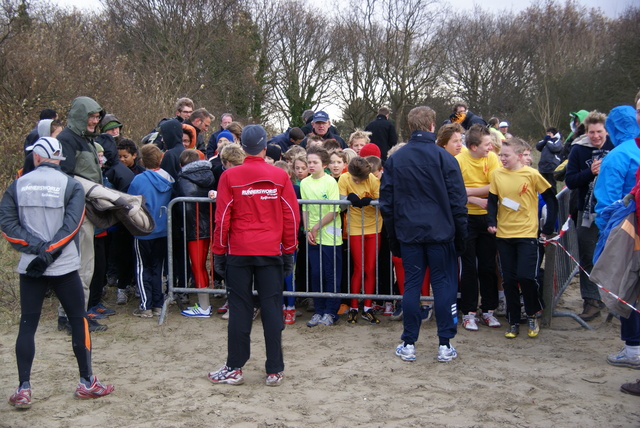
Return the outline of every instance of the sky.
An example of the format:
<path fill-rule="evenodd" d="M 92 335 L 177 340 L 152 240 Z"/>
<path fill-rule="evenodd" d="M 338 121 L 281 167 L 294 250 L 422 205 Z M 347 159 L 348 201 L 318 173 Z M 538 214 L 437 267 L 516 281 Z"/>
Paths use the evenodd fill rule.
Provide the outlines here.
<path fill-rule="evenodd" d="M 497 13 L 513 11 L 517 13 L 539 0 L 488 0 L 484 1 L 472 0 L 450 0 L 450 3 L 454 4 L 461 9 L 472 10 L 475 5 L 480 5 L 483 9 L 490 8 Z M 578 0 L 577 3 L 586 7 L 601 8 L 607 16 L 614 18 L 622 14 L 627 7 L 637 4 L 637 0 Z M 76 0 L 58 0 L 54 2 L 61 6 L 69 6 L 76 7 L 82 10 L 90 8 L 101 7 L 98 1 Z"/>

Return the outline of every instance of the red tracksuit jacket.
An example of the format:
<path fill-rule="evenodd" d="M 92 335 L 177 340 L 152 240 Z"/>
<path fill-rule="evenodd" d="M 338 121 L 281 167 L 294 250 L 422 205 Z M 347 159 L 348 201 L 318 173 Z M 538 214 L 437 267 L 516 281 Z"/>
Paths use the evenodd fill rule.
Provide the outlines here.
<path fill-rule="evenodd" d="M 218 188 L 215 219 L 216 225 L 213 242 L 213 254 L 221 254 L 255 256 L 278 256 L 284 253 L 293 253 L 297 245 L 297 237 L 300 219 L 298 202 L 291 182 L 286 172 L 281 169 L 265 163 L 263 158 L 256 156 L 247 156 L 243 164 L 225 171 L 221 176 Z"/>

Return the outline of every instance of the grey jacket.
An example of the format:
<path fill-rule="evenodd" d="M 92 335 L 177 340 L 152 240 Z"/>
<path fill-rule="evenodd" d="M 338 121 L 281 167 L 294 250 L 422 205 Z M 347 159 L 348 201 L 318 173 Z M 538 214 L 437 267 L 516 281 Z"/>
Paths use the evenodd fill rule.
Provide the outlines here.
<path fill-rule="evenodd" d="M 45 276 L 60 276 L 79 269 L 80 265 L 79 247 L 77 242 L 76 235 L 84 218 L 84 191 L 78 182 L 62 172 L 58 165 L 44 162 L 33 171 L 14 181 L 6 191 L 0 203 L 0 228 L 4 237 L 10 242 L 13 247 L 22 253 L 18 266 L 18 273 L 25 274 L 27 267 L 34 258 L 46 252 L 57 257 L 48 267 L 44 273 Z"/>

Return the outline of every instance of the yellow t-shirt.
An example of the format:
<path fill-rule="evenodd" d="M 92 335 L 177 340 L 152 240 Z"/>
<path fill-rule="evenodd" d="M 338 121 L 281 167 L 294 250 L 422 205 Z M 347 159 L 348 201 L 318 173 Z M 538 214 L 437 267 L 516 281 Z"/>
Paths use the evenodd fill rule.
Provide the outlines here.
<path fill-rule="evenodd" d="M 379 199 L 380 180 L 370 173 L 368 179 L 364 180 L 357 184 L 354 182 L 350 173 L 346 172 L 340 176 L 338 183 L 340 196 L 346 196 L 351 193 L 355 194 L 360 198 L 368 197 L 374 199 Z M 367 206 L 363 208 L 351 207 L 350 214 L 347 218 L 349 223 L 349 235 L 362 235 L 362 211 L 364 210 L 364 235 L 379 233 L 382 227 L 382 217 L 379 216 L 376 230 L 376 208 L 372 206 Z"/>
<path fill-rule="evenodd" d="M 469 151 L 465 151 L 460 153 L 455 157 L 459 164 L 464 182 L 465 188 L 474 188 L 486 186 L 490 183 L 490 177 L 491 173 L 501 167 L 498 157 L 494 152 L 489 152 L 488 156 L 476 159 L 471 156 Z M 467 207 L 469 215 L 486 215 L 487 211 L 474 204 L 468 203 Z"/>
<path fill-rule="evenodd" d="M 542 193 L 551 187 L 538 171 L 528 166 L 524 166 L 516 170 L 511 170 L 504 168 L 500 168 L 493 172 L 491 177 L 490 192 L 498 196 L 497 231 L 496 236 L 500 238 L 536 238 L 539 226 L 538 211 L 538 193 Z"/>

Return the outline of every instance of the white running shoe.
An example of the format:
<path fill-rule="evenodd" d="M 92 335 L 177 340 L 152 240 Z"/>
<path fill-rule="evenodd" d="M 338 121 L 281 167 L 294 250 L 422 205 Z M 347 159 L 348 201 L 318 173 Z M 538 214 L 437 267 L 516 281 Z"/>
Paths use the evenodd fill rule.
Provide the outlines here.
<path fill-rule="evenodd" d="M 488 311 L 487 313 L 483 313 L 482 316 L 482 322 L 489 327 L 493 328 L 497 328 L 501 327 L 501 323 L 498 321 L 494 315 L 494 311 Z"/>
<path fill-rule="evenodd" d="M 404 361 L 410 362 L 414 362 L 416 360 L 415 349 L 415 345 L 409 345 L 411 344 L 405 346 L 404 342 L 396 346 L 395 354 L 399 357 Z"/>
<path fill-rule="evenodd" d="M 318 314 L 314 314 L 312 317 L 306 324 L 309 327 L 314 327 L 318 325 L 322 319 L 322 315 Z"/>
<path fill-rule="evenodd" d="M 477 331 L 478 329 L 476 317 L 476 313 L 474 312 L 469 312 L 468 314 L 463 316 L 463 326 L 466 330 L 473 331 Z"/>
<path fill-rule="evenodd" d="M 123 289 L 118 289 L 117 293 L 116 302 L 117 305 L 124 305 L 127 303 L 128 299 L 126 291 Z"/>
<path fill-rule="evenodd" d="M 457 352 L 453 346 L 451 345 L 450 344 L 448 348 L 446 345 L 440 345 L 438 348 L 438 361 L 441 362 L 449 362 L 457 358 Z"/>
<path fill-rule="evenodd" d="M 180 312 L 183 316 L 197 318 L 209 318 L 211 314 L 211 305 L 206 310 L 202 308 L 196 303 L 195 305 L 184 310 Z"/>

